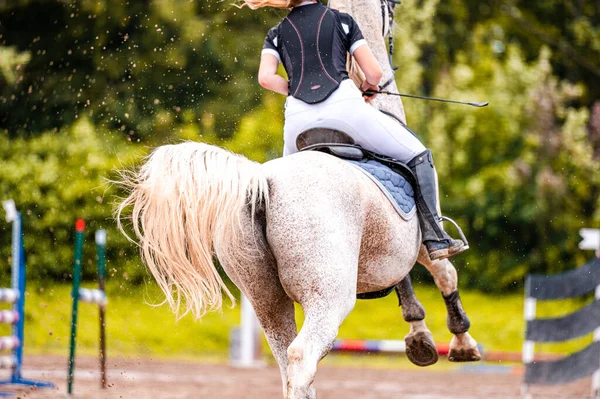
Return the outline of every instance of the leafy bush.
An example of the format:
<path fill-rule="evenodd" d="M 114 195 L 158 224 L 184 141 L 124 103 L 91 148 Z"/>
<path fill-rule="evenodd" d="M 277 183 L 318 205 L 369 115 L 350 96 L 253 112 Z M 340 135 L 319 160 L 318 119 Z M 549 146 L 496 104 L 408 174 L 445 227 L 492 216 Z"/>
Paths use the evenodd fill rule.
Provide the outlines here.
<path fill-rule="evenodd" d="M 95 129 L 88 121 L 80 121 L 69 128 L 58 132 L 48 132 L 32 139 L 0 139 L 0 200 L 13 199 L 22 213 L 28 266 L 28 278 L 43 280 L 69 280 L 73 264 L 74 224 L 77 217 L 87 221 L 85 240 L 84 276 L 91 279 L 95 274 L 95 257 L 94 230 L 101 228 L 107 229 L 108 237 L 108 268 L 110 275 L 128 280 L 139 281 L 146 273 L 139 263 L 136 248 L 117 232 L 111 214 L 112 210 L 111 201 L 117 191 L 106 182 L 114 169 L 136 152 L 142 153 L 133 146 L 126 146 L 119 134 L 114 135 Z M 9 284 L 11 227 L 8 223 L 0 223 L 0 267 L 3 285 Z"/>
<path fill-rule="evenodd" d="M 589 123 L 590 111 L 586 108 L 572 108 L 571 103 L 585 93 L 584 88 L 558 79 L 553 73 L 550 62 L 551 52 L 546 48 L 541 51 L 537 60 L 527 61 L 518 44 L 509 44 L 503 53 L 498 54 L 487 34 L 492 27 L 483 25 L 472 31 L 473 46 L 456 54 L 457 62 L 439 75 L 432 96 L 473 101 L 490 101 L 490 107 L 479 109 L 427 102 L 406 102 L 408 122 L 433 152 L 440 183 L 442 209 L 444 213 L 456 219 L 470 240 L 471 250 L 453 260 L 458 269 L 461 284 L 487 291 L 500 292 L 520 287 L 527 273 L 555 273 L 578 267 L 593 254 L 578 250 L 579 229 L 583 227 L 598 227 L 600 223 L 600 170 Z M 420 57 L 418 52 L 406 52 L 405 63 L 413 66 L 399 72 L 413 78 L 409 80 L 417 89 L 422 71 L 416 70 L 408 57 Z"/>

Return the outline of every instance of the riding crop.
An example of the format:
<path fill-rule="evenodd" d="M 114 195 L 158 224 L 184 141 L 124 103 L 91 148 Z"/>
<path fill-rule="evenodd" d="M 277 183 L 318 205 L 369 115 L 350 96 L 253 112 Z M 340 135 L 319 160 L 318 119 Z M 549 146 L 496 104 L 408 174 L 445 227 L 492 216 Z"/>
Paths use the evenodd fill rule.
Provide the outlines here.
<path fill-rule="evenodd" d="M 407 94 L 388 92 L 390 91 L 381 90 L 377 91 L 369 89 L 363 92 L 364 95 L 371 96 L 375 94 L 379 94 L 394 95 L 402 97 L 406 97 L 411 98 L 435 101 L 468 105 L 475 107 L 483 107 L 487 106 L 490 102 L 466 102 L 437 98 Z"/>

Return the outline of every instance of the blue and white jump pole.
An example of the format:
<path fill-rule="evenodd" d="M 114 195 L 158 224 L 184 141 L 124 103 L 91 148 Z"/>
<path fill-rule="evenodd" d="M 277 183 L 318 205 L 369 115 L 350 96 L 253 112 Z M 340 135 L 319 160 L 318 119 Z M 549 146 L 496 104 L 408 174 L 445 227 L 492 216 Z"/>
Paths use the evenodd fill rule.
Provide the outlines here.
<path fill-rule="evenodd" d="M 11 288 L 0 288 L 0 302 L 12 303 L 12 309 L 0 312 L 0 323 L 12 324 L 12 335 L 7 337 L 0 337 L 0 350 L 12 350 L 11 355 L 0 357 L 0 368 L 12 368 L 12 374 L 10 379 L 0 381 L 0 385 L 6 385 L 13 384 L 38 387 L 55 387 L 52 383 L 48 382 L 25 379 L 21 375 L 23 360 L 24 328 L 25 318 L 25 297 L 26 263 L 23 238 L 21 214 L 17 211 L 13 200 L 3 201 L 7 222 L 12 222 L 12 251 L 11 255 L 12 261 Z M 0 396 L 10 396 L 14 393 L 6 392 L 0 392 Z"/>

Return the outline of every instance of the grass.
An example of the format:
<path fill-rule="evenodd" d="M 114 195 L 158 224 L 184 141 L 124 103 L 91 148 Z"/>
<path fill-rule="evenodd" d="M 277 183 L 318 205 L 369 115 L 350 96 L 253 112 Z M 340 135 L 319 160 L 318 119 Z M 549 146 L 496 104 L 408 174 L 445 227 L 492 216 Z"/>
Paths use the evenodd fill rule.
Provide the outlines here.
<path fill-rule="evenodd" d="M 222 361 L 227 358 L 230 330 L 240 323 L 240 307 L 225 307 L 221 313 L 211 313 L 198 322 L 187 316 L 178 322 L 167 306 L 150 306 L 160 302 L 161 294 L 153 284 L 131 288 L 109 283 L 108 290 L 109 303 L 107 313 L 108 354 L 118 354 L 122 356 L 173 358 L 191 360 L 201 358 L 205 360 Z M 50 354 L 67 355 L 71 313 L 70 285 L 38 286 L 31 284 L 27 290 L 26 305 L 25 354 Z M 521 351 L 524 326 L 522 294 L 491 296 L 476 292 L 460 291 L 463 303 L 472 323 L 470 333 L 486 350 L 501 351 Z M 378 300 L 358 301 L 354 310 L 341 326 L 339 337 L 347 339 L 402 339 L 408 331 L 408 325 L 403 320 L 394 294 Z M 440 292 L 434 287 L 416 287 L 417 296 L 427 310 L 426 322 L 438 343 L 448 343 L 452 337 L 445 325 L 446 311 Z M 97 355 L 99 330 L 97 306 L 80 302 L 79 327 L 77 333 L 77 354 Z M 591 341 L 591 336 L 567 344 L 538 346 L 538 350 L 560 352 L 569 352 L 581 348 Z M 556 315 L 556 303 L 539 305 L 538 316 Z M 351 365 L 354 361 L 362 364 L 361 357 L 356 358 L 339 355 L 327 361 L 334 363 L 341 362 Z M 562 314 L 579 307 L 582 303 L 568 302 L 561 305 L 560 310 Z M 384 367 L 390 362 L 396 364 L 400 361 L 395 357 L 388 361 L 384 358 L 372 361 Z M 0 326 L 0 335 L 8 335 L 10 329 L 6 326 Z M 302 311 L 297 311 L 298 325 L 302 323 Z"/>

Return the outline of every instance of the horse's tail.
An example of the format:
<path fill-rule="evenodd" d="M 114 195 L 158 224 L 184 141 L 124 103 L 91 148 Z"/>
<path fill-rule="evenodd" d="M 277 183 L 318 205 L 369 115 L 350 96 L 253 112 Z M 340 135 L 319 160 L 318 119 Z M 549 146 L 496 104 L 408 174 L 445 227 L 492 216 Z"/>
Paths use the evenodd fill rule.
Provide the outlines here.
<path fill-rule="evenodd" d="M 138 171 L 122 172 L 122 182 L 130 194 L 117 206 L 116 215 L 119 229 L 126 235 L 121 222 L 121 216 L 125 208 L 132 206 L 132 226 L 139 243 L 142 258 L 166 296 L 165 300 L 177 314 L 185 315 L 189 311 L 198 319 L 209 311 L 221 309 L 222 305 L 222 290 L 233 302 L 233 297 L 217 271 L 213 261 L 214 249 L 226 248 L 227 253 L 244 255 L 248 249 L 244 243 L 243 236 L 242 215 L 247 208 L 254 222 L 255 209 L 263 200 L 267 206 L 268 196 L 268 184 L 259 164 L 220 148 L 202 143 L 188 142 L 182 144 L 162 146 L 154 150 L 145 163 Z M 184 311 L 180 312 L 183 301 Z"/>

